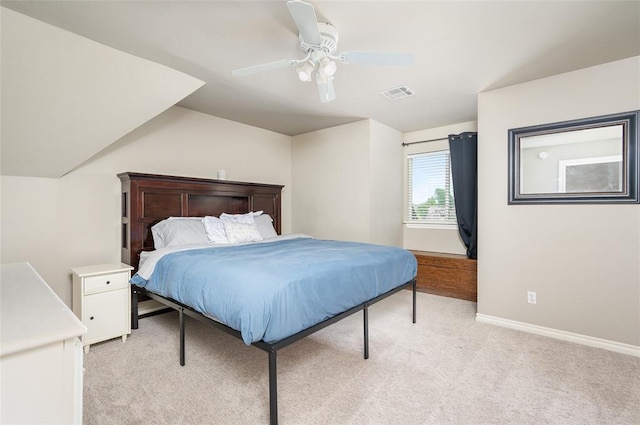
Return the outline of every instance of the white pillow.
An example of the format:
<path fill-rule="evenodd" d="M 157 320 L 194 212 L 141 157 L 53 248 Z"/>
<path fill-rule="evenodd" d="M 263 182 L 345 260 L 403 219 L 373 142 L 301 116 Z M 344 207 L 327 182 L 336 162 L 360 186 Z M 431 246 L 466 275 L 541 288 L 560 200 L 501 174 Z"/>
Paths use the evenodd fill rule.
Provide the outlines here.
<path fill-rule="evenodd" d="M 230 243 L 239 243 L 260 241 L 263 239 L 254 223 L 242 223 L 222 220 L 223 222 L 227 240 Z"/>
<path fill-rule="evenodd" d="M 210 216 L 205 216 L 202 220 L 206 233 L 208 240 L 214 243 L 228 243 L 227 237 L 225 231 L 224 225 L 222 220 L 216 217 Z"/>
<path fill-rule="evenodd" d="M 255 212 L 251 212 L 244 214 L 231 214 L 223 213 L 220 215 L 220 219 L 228 221 L 236 222 L 241 223 L 246 223 L 250 224 L 255 222 L 254 218 L 262 214 L 264 211 L 259 211 Z"/>
<path fill-rule="evenodd" d="M 165 247 L 193 244 L 205 244 L 210 242 L 202 222 L 202 218 L 198 217 L 171 217 L 155 224 L 151 229 L 154 242 L 154 248 L 159 249 Z"/>
<path fill-rule="evenodd" d="M 272 222 L 273 222 L 272 218 L 267 214 L 263 214 L 255 217 L 255 223 L 258 230 L 263 239 L 267 239 L 272 238 L 277 236 L 277 232 L 275 230 Z"/>

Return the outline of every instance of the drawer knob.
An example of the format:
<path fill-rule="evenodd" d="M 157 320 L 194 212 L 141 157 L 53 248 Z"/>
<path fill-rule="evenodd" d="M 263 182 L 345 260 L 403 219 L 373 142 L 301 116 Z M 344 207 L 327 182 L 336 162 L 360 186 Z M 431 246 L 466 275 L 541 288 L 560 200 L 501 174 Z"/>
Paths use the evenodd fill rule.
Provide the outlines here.
<path fill-rule="evenodd" d="M 92 316 L 91 315 L 90 320 L 94 320 L 94 316 Z"/>
<path fill-rule="evenodd" d="M 107 286 L 109 283 L 110 285 L 110 281 L 106 281 Z"/>

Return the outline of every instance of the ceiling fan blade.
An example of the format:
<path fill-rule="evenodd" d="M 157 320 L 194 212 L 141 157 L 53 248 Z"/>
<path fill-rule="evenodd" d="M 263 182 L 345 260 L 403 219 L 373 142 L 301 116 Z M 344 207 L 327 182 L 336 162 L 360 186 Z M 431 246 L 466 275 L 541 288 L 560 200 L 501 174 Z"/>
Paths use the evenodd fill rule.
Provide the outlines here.
<path fill-rule="evenodd" d="M 410 53 L 391 53 L 377 52 L 355 51 L 353 52 L 346 52 L 339 55 L 340 61 L 347 64 L 381 65 L 386 66 L 408 66 L 414 64 L 414 56 Z"/>
<path fill-rule="evenodd" d="M 237 76 L 242 76 L 249 75 L 265 71 L 281 68 L 289 66 L 295 66 L 302 61 L 295 59 L 284 59 L 276 61 L 258 65 L 251 66 L 234 70 L 232 71 L 232 75 Z"/>
<path fill-rule="evenodd" d="M 288 0 L 287 5 L 294 22 L 302 38 L 307 44 L 317 46 L 321 45 L 321 38 L 317 23 L 317 20 L 313 6 L 309 3 L 298 0 Z"/>
<path fill-rule="evenodd" d="M 336 98 L 333 83 L 334 76 L 321 76 L 318 71 L 316 74 L 316 80 L 320 97 L 321 103 L 326 103 L 332 101 Z"/>

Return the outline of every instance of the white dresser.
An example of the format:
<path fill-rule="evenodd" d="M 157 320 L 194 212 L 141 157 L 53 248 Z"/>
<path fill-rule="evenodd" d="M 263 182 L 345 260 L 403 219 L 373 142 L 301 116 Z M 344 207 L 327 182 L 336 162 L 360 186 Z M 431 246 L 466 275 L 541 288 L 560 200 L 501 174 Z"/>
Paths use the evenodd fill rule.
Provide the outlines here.
<path fill-rule="evenodd" d="M 77 317 L 84 323 L 88 330 L 82 338 L 85 354 L 89 352 L 90 345 L 99 342 L 114 338 L 121 337 L 124 343 L 131 332 L 131 291 L 129 281 L 133 267 L 122 263 L 103 264 L 71 268 L 73 279 L 73 310 Z"/>
<path fill-rule="evenodd" d="M 0 361 L 1 387 L 0 424 L 50 424 L 55 423 L 82 424 L 82 345 L 78 338 L 86 332 L 86 328 L 38 274 L 29 263 L 0 264 Z"/>

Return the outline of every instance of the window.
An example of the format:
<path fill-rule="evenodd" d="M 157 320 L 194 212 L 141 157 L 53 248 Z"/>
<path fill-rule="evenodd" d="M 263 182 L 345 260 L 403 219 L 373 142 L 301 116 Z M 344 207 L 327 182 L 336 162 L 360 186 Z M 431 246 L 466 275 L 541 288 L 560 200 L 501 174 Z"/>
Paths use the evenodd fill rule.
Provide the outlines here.
<path fill-rule="evenodd" d="M 407 155 L 407 200 L 406 223 L 419 223 L 434 224 L 457 225 L 456 218 L 450 164 L 450 155 L 448 150 L 434 152 L 411 154 Z"/>
<path fill-rule="evenodd" d="M 622 192 L 623 188 L 623 168 L 622 155 L 616 155 L 612 156 L 608 156 L 574 159 L 559 160 L 559 175 L 558 192 L 563 193 L 598 192 Z"/>

